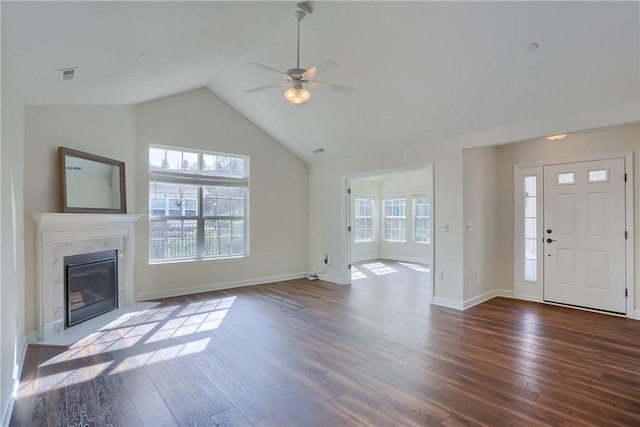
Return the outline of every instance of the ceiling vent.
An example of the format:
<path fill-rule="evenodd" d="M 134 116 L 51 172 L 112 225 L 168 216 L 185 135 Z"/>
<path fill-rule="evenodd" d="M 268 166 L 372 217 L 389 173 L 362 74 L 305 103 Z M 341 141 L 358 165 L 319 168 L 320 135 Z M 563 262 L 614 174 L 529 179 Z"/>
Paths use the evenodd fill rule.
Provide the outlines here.
<path fill-rule="evenodd" d="M 328 151 L 324 148 L 320 148 L 313 150 L 313 153 L 318 154 L 318 153 L 322 153 Z"/>
<path fill-rule="evenodd" d="M 61 69 L 59 70 L 58 79 L 60 82 L 65 81 L 73 80 L 75 78 L 77 70 L 78 67 L 71 67 L 73 68 L 69 68 Z"/>

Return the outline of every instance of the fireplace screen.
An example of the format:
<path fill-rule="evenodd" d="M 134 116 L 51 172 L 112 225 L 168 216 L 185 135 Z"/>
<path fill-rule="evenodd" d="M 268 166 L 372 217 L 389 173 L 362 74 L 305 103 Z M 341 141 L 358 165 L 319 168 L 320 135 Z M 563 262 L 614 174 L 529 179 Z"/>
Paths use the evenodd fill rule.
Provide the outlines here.
<path fill-rule="evenodd" d="M 69 327 L 111 310 L 117 308 L 117 290 L 118 286 L 117 269 L 117 250 L 77 255 L 64 257 L 65 269 L 65 285 L 67 310 L 66 321 L 66 326 Z"/>

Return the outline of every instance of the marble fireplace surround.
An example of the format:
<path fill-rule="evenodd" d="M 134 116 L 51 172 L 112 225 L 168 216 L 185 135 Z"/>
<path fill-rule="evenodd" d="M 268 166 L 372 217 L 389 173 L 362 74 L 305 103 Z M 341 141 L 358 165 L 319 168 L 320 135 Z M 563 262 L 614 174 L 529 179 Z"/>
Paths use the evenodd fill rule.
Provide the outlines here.
<path fill-rule="evenodd" d="M 135 214 L 85 214 L 63 213 L 44 213 L 32 215 L 36 225 L 36 279 L 38 328 L 37 333 L 37 340 L 45 340 L 62 331 L 65 323 L 64 266 L 64 257 L 66 256 L 110 250 L 118 250 L 118 307 L 127 307 L 135 303 L 133 271 L 134 263 L 134 223 L 142 216 Z"/>

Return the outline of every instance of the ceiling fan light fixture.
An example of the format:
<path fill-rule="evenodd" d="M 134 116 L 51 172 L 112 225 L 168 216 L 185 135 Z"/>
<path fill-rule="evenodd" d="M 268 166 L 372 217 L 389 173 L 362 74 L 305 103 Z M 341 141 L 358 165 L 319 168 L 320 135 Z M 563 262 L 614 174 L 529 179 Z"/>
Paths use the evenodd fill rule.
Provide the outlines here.
<path fill-rule="evenodd" d="M 308 101 L 311 97 L 311 93 L 304 88 L 300 87 L 294 87 L 287 89 L 284 93 L 284 97 L 292 104 L 298 105 Z"/>

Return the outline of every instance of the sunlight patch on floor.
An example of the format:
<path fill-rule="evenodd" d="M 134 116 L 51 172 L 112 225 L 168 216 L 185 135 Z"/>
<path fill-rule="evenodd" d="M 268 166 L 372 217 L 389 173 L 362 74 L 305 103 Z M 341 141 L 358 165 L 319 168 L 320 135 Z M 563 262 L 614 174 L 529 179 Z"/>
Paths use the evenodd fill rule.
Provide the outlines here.
<path fill-rule="evenodd" d="M 418 264 L 403 262 L 398 262 L 398 264 L 405 266 L 416 271 L 423 272 L 430 272 L 429 268 Z"/>
<path fill-rule="evenodd" d="M 355 280 L 367 278 L 367 276 L 362 272 L 355 267 L 353 265 L 351 269 L 352 270 L 351 275 L 351 279 L 352 281 Z"/>
<path fill-rule="evenodd" d="M 85 337 L 73 344 L 65 351 L 38 365 L 59 372 L 43 377 L 46 390 L 41 389 L 32 391 L 38 393 L 93 380 L 101 375 L 114 374 L 160 362 L 195 354 L 205 351 L 212 337 L 198 338 L 196 334 L 214 330 L 220 327 L 237 297 L 217 298 L 194 303 L 149 309 L 132 316 L 112 322 L 106 327 Z M 122 358 L 115 357 L 120 361 L 90 363 L 92 357 L 109 352 L 132 349 L 137 354 Z M 67 363 L 81 363 L 81 359 L 87 359 L 88 365 L 78 368 L 68 368 Z M 166 341 L 180 338 L 178 345 L 173 341 Z"/>
<path fill-rule="evenodd" d="M 380 262 L 364 264 L 362 266 L 378 276 L 382 275 L 395 273 L 399 271 L 385 264 Z"/>

